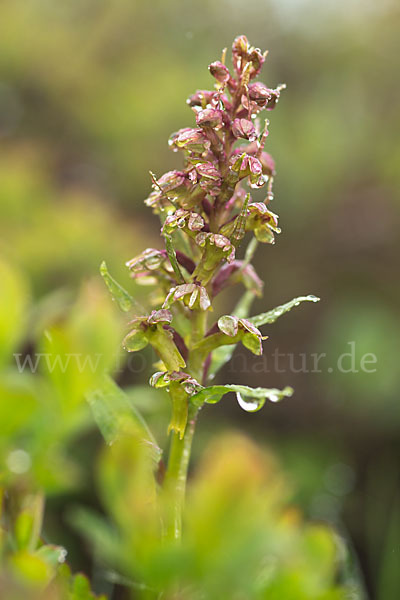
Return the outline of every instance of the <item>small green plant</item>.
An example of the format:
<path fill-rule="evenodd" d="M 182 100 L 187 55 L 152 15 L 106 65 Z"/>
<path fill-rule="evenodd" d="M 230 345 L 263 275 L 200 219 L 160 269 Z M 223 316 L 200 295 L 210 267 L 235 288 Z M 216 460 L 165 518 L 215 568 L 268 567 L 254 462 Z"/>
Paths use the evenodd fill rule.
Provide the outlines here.
<path fill-rule="evenodd" d="M 225 65 L 226 49 L 220 60 L 209 65 L 209 71 L 216 81 L 214 90 L 199 90 L 187 100 L 195 115 L 196 127 L 180 129 L 169 138 L 169 146 L 173 151 L 183 153 L 183 169 L 171 171 L 159 177 L 151 173 L 153 191 L 145 202 L 161 218 L 162 249 L 149 248 L 127 263 L 135 283 L 151 286 L 148 311 L 138 309 L 133 298 L 110 276 L 104 263 L 100 269 L 106 283 L 122 310 L 135 313 L 123 342 L 127 352 L 136 352 L 150 344 L 159 358 L 159 369 L 150 379 L 151 386 L 167 389 L 171 400 L 172 415 L 169 427 L 171 442 L 167 467 L 162 486 L 173 499 L 173 519 L 167 526 L 168 534 L 179 540 L 182 534 L 182 512 L 192 440 L 199 411 L 205 403 L 216 403 L 227 393 L 234 392 L 241 407 L 252 412 L 260 409 L 267 400 L 275 402 L 292 395 L 292 389 L 256 388 L 233 384 L 217 385 L 212 381 L 219 370 L 231 357 L 236 344 L 241 343 L 252 353 L 260 356 L 264 337 L 259 328 L 274 321 L 302 301 L 319 301 L 315 296 L 302 296 L 265 313 L 248 317 L 252 300 L 262 294 L 263 284 L 251 263 L 258 243 L 273 244 L 279 232 L 278 216 L 268 208 L 273 198 L 272 186 L 275 170 L 274 159 L 264 150 L 268 135 L 268 120 L 260 120 L 260 112 L 274 110 L 285 85 L 272 89 L 256 81 L 266 57 L 260 50 L 250 46 L 245 35 L 234 39 L 232 50 L 233 71 Z M 231 314 L 215 317 L 216 296 L 241 283 L 246 291 Z M 252 201 L 251 190 L 266 189 L 265 201 Z M 239 258 L 240 247 L 248 232 L 252 236 L 242 258 Z"/>

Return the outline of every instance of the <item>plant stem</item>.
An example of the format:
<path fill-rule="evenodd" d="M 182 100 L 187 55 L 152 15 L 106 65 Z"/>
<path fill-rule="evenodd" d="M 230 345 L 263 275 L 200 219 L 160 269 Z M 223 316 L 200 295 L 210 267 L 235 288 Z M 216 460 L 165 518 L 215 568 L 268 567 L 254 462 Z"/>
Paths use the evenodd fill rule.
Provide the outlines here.
<path fill-rule="evenodd" d="M 182 535 L 182 513 L 184 505 L 187 476 L 193 438 L 199 409 L 188 402 L 188 419 L 184 435 L 181 440 L 178 432 L 173 431 L 165 481 L 165 490 L 172 503 L 172 518 L 168 518 L 167 535 L 178 541 Z M 193 345 L 204 337 L 207 326 L 207 311 L 200 310 L 192 312 L 192 322 L 191 343 L 187 368 L 188 373 L 200 382 L 202 382 L 204 362 L 201 352 L 193 349 Z"/>
<path fill-rule="evenodd" d="M 165 482 L 166 493 L 171 495 L 172 505 L 172 519 L 167 531 L 167 535 L 177 540 L 181 539 L 182 531 L 182 512 L 184 504 L 187 475 L 192 443 L 198 411 L 193 405 L 189 405 L 188 420 L 184 436 L 181 440 L 177 432 L 172 432 L 172 437 L 168 465 Z"/>

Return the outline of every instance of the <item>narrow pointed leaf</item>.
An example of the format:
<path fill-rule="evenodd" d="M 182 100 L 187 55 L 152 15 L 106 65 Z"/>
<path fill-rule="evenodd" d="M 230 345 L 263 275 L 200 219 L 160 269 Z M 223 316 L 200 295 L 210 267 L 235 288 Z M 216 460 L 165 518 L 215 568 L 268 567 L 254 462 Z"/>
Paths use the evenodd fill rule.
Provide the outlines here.
<path fill-rule="evenodd" d="M 87 400 L 91 408 L 95 420 L 106 442 L 111 445 L 119 438 L 128 435 L 136 437 L 140 437 L 149 443 L 154 450 L 154 457 L 157 462 L 161 456 L 161 452 L 144 419 L 134 406 L 130 403 L 126 395 L 120 387 L 109 377 L 105 375 L 103 379 L 102 387 L 87 394 Z"/>
<path fill-rule="evenodd" d="M 105 262 L 103 261 L 100 267 L 100 273 L 104 280 L 106 285 L 110 292 L 113 298 L 118 304 L 121 309 L 125 312 L 129 311 L 135 303 L 134 299 L 132 297 L 109 273 Z"/>
<path fill-rule="evenodd" d="M 271 324 L 275 322 L 279 317 L 288 312 L 294 307 L 305 301 L 317 302 L 321 299 L 313 295 L 309 295 L 297 297 L 290 301 L 271 310 L 252 317 L 247 319 L 257 327 L 259 327 L 265 324 Z"/>
<path fill-rule="evenodd" d="M 244 385 L 228 384 L 226 385 L 221 385 L 209 386 L 204 388 L 191 397 L 191 401 L 199 406 L 205 403 L 213 404 L 219 402 L 226 393 L 233 392 L 240 395 L 241 401 L 253 406 L 245 409 L 251 412 L 261 409 L 267 399 L 272 402 L 277 402 L 285 397 L 290 397 L 293 393 L 292 387 L 286 387 L 282 390 L 271 388 L 252 388 Z M 241 406 L 244 407 L 240 401 Z"/>
<path fill-rule="evenodd" d="M 165 243 L 167 254 L 172 267 L 177 278 L 178 283 L 185 283 L 185 279 L 182 273 L 176 257 L 176 254 L 173 246 L 172 241 L 171 235 L 164 233 Z"/>

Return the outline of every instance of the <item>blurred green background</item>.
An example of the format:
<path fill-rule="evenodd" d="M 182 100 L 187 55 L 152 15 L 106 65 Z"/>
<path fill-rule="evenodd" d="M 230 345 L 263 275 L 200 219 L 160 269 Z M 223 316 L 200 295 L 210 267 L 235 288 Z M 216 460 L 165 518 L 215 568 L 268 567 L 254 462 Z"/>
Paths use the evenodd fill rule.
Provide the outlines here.
<path fill-rule="evenodd" d="M 37 382 L 38 378 L 17 373 L 13 351 L 24 355 L 47 343 L 42 331 L 60 346 L 76 353 L 77 344 L 96 353 L 117 344 L 122 326 L 98 281 L 98 266 L 104 258 L 113 273 L 129 286 L 124 262 L 148 246 L 158 247 L 158 221 L 142 203 L 150 189 L 149 168 L 157 174 L 179 167 L 179 157 L 171 153 L 166 142 L 170 132 L 193 124 L 193 116 L 184 101 L 191 92 L 212 86 L 207 67 L 238 34 L 245 33 L 253 45 L 270 51 L 261 79 L 272 87 L 283 81 L 288 85 L 276 110 L 270 114 L 270 135 L 266 146 L 278 163 L 273 210 L 280 215 L 283 231 L 274 248 L 261 248 L 254 264 L 266 283 L 264 297 L 255 308 L 265 310 L 301 294 L 314 293 L 322 298 L 317 306 L 302 306 L 271 327 L 265 347 L 267 365 L 239 351 L 223 374 L 225 381 L 275 387 L 294 385 L 295 397 L 254 415 L 245 414 L 230 400 L 203 411 L 194 452 L 198 454 L 207 438 L 220 429 L 240 428 L 273 450 L 292 486 L 294 499 L 308 518 L 332 522 L 352 544 L 370 598 L 389 600 L 400 595 L 400 492 L 399 488 L 400 418 L 398 359 L 400 283 L 398 273 L 400 246 L 400 161 L 399 128 L 400 8 L 398 2 L 291 0 L 202 1 L 72 0 L 67 3 L 44 0 L 3 0 L 0 5 L 0 216 L 2 364 L 0 416 L 9 427 L 2 427 L 4 449 L 17 446 L 19 420 L 33 423 L 35 393 L 55 411 L 46 413 L 50 423 L 62 421 L 63 426 L 35 444 L 38 483 L 53 492 L 48 509 L 48 529 L 70 548 L 71 564 L 91 566 L 64 514 L 71 502 L 98 503 L 90 483 L 92 453 L 100 442 L 83 408 L 68 415 L 63 403 L 66 381 Z M 40 471 L 58 437 L 67 440 L 62 453 L 77 459 L 86 476 L 76 477 L 73 469 L 62 485 L 58 478 L 65 456 L 54 454 L 53 470 Z M 151 374 L 151 362 L 136 358 L 117 375 L 126 389 Z M 300 354 L 326 353 L 318 373 L 303 372 Z M 339 372 L 337 358 L 350 350 L 353 341 L 358 372 Z M 378 359 L 373 373 L 360 370 L 360 359 L 371 352 Z M 154 396 L 144 391 L 139 402 L 145 412 L 154 413 Z M 3 401 L 15 396 L 16 417 L 11 423 Z M 90 381 L 71 387 L 77 404 Z M 283 355 L 278 369 L 271 357 L 276 349 Z M 50 400 L 55 389 L 60 397 L 56 410 Z M 81 442 L 69 447 L 71 431 Z M 18 321 L 20 330 L 6 326 Z"/>

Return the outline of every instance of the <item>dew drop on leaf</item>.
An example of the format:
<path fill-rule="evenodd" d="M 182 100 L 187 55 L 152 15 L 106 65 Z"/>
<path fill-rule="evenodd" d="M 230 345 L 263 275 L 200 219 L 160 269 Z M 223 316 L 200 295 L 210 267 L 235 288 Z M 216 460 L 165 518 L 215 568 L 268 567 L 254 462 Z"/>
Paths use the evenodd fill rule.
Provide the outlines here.
<path fill-rule="evenodd" d="M 279 402 L 280 398 L 278 394 L 272 393 L 268 396 L 268 399 L 272 402 Z"/>
<path fill-rule="evenodd" d="M 236 392 L 236 395 L 239 406 L 244 410 L 248 412 L 252 412 L 257 411 L 260 405 L 260 403 L 256 400 L 247 400 L 245 401 L 242 396 L 239 392 Z"/>

